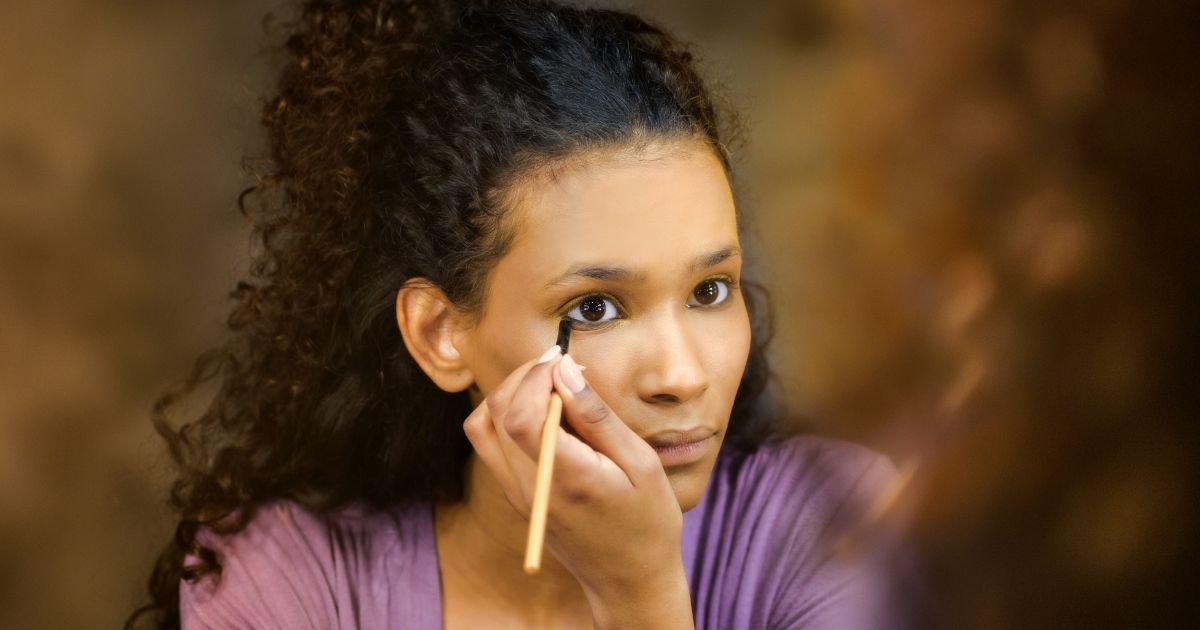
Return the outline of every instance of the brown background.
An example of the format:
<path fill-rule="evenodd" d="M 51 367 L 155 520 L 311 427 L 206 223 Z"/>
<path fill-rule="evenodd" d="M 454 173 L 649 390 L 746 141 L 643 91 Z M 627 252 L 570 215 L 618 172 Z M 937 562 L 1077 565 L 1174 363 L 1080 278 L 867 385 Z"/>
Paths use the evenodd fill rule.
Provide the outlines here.
<path fill-rule="evenodd" d="M 929 556 L 931 598 L 947 623 L 980 627 L 1123 621 L 1108 610 L 1169 614 L 1182 556 L 1191 546 L 1195 487 L 1189 409 L 1174 387 L 1187 298 L 1174 278 L 1194 241 L 1194 221 L 1173 226 L 1195 145 L 1175 144 L 1160 165 L 1151 143 L 1179 136 L 1167 122 L 1195 113 L 1195 90 L 1181 88 L 1195 59 L 1170 47 L 1186 41 L 1189 15 L 1138 16 L 1122 1 L 1049 8 L 1038 3 L 901 1 L 733 2 L 661 0 L 632 5 L 699 45 L 709 74 L 740 110 L 750 132 L 743 157 L 756 274 L 774 293 L 780 329 L 773 351 L 777 396 L 823 432 L 865 442 L 920 470 L 901 502 Z M 163 500 L 170 467 L 147 419 L 150 402 L 220 335 L 227 293 L 244 267 L 248 238 L 233 201 L 244 182 L 238 163 L 258 147 L 256 116 L 272 67 L 260 21 L 275 2 L 108 2 L 9 0 L 0 5 L 0 578 L 0 628 L 115 627 L 142 598 L 149 567 L 171 524 Z M 1149 184 L 1177 185 L 1149 217 L 1127 200 Z M 1157 179 L 1135 175 L 1147 159 L 1161 168 Z"/>

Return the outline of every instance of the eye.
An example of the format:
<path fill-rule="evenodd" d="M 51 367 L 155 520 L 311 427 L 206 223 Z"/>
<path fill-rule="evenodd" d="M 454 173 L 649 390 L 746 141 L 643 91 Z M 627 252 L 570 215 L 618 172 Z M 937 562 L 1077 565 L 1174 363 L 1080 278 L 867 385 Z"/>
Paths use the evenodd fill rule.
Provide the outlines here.
<path fill-rule="evenodd" d="M 713 306 L 724 302 L 729 297 L 730 286 L 728 281 L 713 278 L 706 280 L 699 284 L 693 291 L 688 302 L 688 306 Z"/>
<path fill-rule="evenodd" d="M 611 299 L 598 295 L 593 295 L 585 298 L 565 314 L 571 319 L 584 323 L 600 323 L 614 319 L 619 315 L 619 310 Z"/>

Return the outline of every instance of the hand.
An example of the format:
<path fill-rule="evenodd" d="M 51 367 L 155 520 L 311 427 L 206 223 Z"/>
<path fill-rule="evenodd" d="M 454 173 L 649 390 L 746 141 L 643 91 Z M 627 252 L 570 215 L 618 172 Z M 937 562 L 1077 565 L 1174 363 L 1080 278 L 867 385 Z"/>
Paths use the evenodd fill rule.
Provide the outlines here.
<path fill-rule="evenodd" d="M 556 354 L 542 364 L 534 360 L 517 368 L 470 415 L 463 426 L 481 460 L 497 478 L 512 506 L 527 519 L 530 514 L 541 430 L 545 420 L 551 391 L 558 391 L 563 400 L 563 417 L 579 437 L 559 427 L 547 523 L 546 548 L 578 579 L 589 599 L 597 625 L 664 627 L 664 614 L 671 619 L 667 626 L 692 627 L 689 597 L 681 559 L 682 513 L 656 452 L 627 426 L 588 385 L 572 360 Z"/>

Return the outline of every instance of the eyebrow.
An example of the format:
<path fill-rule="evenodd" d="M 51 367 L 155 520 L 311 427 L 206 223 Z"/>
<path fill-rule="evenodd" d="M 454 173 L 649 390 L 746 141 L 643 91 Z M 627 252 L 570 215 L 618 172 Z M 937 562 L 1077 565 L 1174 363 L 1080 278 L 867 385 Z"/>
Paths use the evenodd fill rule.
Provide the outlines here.
<path fill-rule="evenodd" d="M 646 274 L 642 271 L 636 271 L 627 267 L 585 263 L 574 267 L 563 274 L 551 280 L 546 285 L 546 289 L 565 284 L 577 278 L 590 278 L 603 281 L 628 283 L 645 280 Z M 718 264 L 731 257 L 743 255 L 742 249 L 737 246 L 730 246 L 695 257 L 687 266 L 688 273 L 693 273 Z"/>

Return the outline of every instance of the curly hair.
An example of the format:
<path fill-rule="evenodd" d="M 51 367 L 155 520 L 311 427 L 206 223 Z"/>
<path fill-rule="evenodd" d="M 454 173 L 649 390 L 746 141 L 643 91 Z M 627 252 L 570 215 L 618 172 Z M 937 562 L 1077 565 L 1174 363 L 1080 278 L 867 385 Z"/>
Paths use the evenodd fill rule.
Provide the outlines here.
<path fill-rule="evenodd" d="M 393 316 L 396 292 L 410 278 L 427 278 L 464 312 L 479 313 L 489 271 L 513 240 L 504 194 L 521 177 L 584 153 L 664 139 L 696 139 L 715 152 L 733 182 L 728 137 L 737 125 L 715 107 L 686 46 L 638 17 L 616 11 L 567 7 L 537 0 L 456 2 L 402 0 L 305 2 L 291 29 L 277 95 L 265 102 L 262 118 L 269 140 L 269 157 L 254 169 L 255 185 L 243 192 L 238 204 L 252 224 L 255 245 L 248 277 L 235 286 L 226 342 L 198 358 L 189 377 L 156 401 L 151 418 L 178 470 L 168 501 L 180 518 L 150 577 L 151 602 L 131 614 L 126 629 L 153 617 L 154 628 L 179 628 L 179 581 L 221 571 L 217 556 L 196 541 L 200 526 L 224 535 L 242 530 L 265 499 L 286 498 L 321 513 L 357 500 L 379 509 L 407 500 L 461 500 L 469 445 L 460 424 L 472 409 L 467 394 L 441 391 L 408 354 Z M 727 443 L 751 450 L 776 431 L 763 408 L 768 372 L 764 351 L 773 331 L 764 289 L 743 281 L 752 323 L 751 351 L 732 410 Z M 166 412 L 207 381 L 218 386 L 205 412 L 175 429 Z M 189 553 L 200 562 L 182 566 Z"/>

